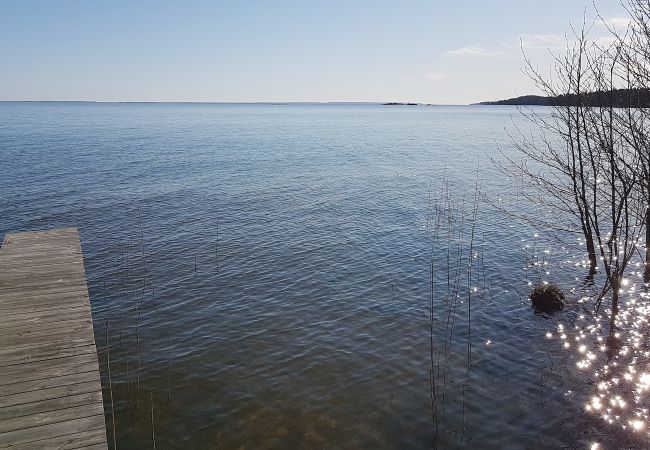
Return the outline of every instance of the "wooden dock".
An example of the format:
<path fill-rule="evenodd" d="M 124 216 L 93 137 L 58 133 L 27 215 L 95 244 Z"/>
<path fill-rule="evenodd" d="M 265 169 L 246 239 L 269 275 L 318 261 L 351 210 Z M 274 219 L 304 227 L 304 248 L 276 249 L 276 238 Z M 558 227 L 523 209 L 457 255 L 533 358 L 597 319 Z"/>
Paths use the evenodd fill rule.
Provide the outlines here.
<path fill-rule="evenodd" d="M 46 448 L 67 449 L 78 448 L 107 449 L 107 442 L 99 368 L 79 234 L 75 227 L 41 232 L 20 232 L 6 235 L 0 253 L 0 448 Z"/>

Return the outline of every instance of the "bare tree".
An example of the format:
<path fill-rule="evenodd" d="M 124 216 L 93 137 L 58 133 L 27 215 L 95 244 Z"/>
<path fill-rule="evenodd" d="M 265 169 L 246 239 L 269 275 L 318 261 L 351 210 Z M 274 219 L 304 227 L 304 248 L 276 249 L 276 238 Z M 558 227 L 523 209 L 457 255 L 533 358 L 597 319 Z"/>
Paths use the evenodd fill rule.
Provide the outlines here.
<path fill-rule="evenodd" d="M 592 204 L 589 216 L 600 253 L 600 258 L 606 274 L 606 281 L 603 292 L 610 287 L 612 293 L 610 331 L 613 331 L 618 308 L 621 283 L 627 267 L 634 254 L 642 227 L 638 220 L 638 202 L 635 196 L 640 180 L 635 147 L 630 144 L 628 127 L 621 126 L 629 116 L 634 115 L 629 104 L 625 107 L 615 104 L 614 91 L 621 86 L 628 88 L 631 80 L 623 56 L 623 48 L 618 41 L 606 48 L 596 46 L 597 50 L 589 62 L 589 70 L 593 75 L 595 92 L 599 93 L 597 105 L 582 108 L 584 135 L 588 157 L 593 166 L 599 166 L 599 176 L 592 184 Z"/>
<path fill-rule="evenodd" d="M 589 164 L 585 147 L 583 94 L 593 86 L 593 76 L 588 69 L 587 57 L 593 46 L 587 38 L 588 31 L 584 25 L 580 31 L 573 30 L 573 40 L 567 39 L 566 52 L 562 55 L 554 55 L 554 64 L 549 75 L 541 73 L 525 55 L 526 73 L 545 96 L 562 100 L 552 108 L 549 116 L 532 109 L 522 109 L 523 116 L 541 132 L 533 139 L 519 130 L 512 140 L 523 159 L 507 158 L 508 162 L 504 170 L 513 175 L 525 186 L 530 186 L 533 190 L 524 190 L 524 196 L 537 204 L 544 204 L 551 210 L 562 213 L 570 222 L 559 225 L 556 221 L 544 223 L 546 227 L 581 233 L 584 238 L 589 264 L 589 279 L 597 272 L 598 256 L 590 213 L 592 208 L 592 182 L 599 177 L 600 165 Z"/>
<path fill-rule="evenodd" d="M 624 35 L 617 30 L 611 30 L 616 37 L 622 50 L 623 61 L 628 77 L 628 85 L 641 95 L 647 100 L 650 95 L 650 0 L 628 0 L 627 7 L 631 22 Z M 644 279 L 645 283 L 650 283 L 650 110 L 645 102 L 641 107 L 635 109 L 629 108 L 624 124 L 627 129 L 627 136 L 629 143 L 635 150 L 636 165 L 640 175 L 638 201 L 641 205 L 640 212 L 640 220 L 645 224 L 645 262 Z"/>
<path fill-rule="evenodd" d="M 549 76 L 539 72 L 527 58 L 527 73 L 545 95 L 555 100 L 550 115 L 542 115 L 533 110 L 524 111 L 524 115 L 541 131 L 542 141 L 535 141 L 520 134 L 516 146 L 524 157 L 523 161 L 509 160 L 511 172 L 534 188 L 547 203 L 562 211 L 579 226 L 586 243 L 591 277 L 601 266 L 606 276 L 597 304 L 611 289 L 611 310 L 610 331 L 614 331 L 622 281 L 648 219 L 648 135 L 647 131 L 648 111 L 632 101 L 633 92 L 643 93 L 648 84 L 641 84 L 639 77 L 645 77 L 643 83 L 648 83 L 650 42 L 649 24 L 650 0 L 630 0 L 630 9 L 643 24 L 635 26 L 633 32 L 616 35 L 616 39 L 602 40 L 590 38 L 590 28 L 585 24 L 568 39 L 565 54 L 553 56 L 555 62 Z M 646 258 L 648 258 L 648 232 L 646 227 Z M 645 46 L 638 50 L 641 41 Z M 628 101 L 622 104 L 621 96 Z"/>

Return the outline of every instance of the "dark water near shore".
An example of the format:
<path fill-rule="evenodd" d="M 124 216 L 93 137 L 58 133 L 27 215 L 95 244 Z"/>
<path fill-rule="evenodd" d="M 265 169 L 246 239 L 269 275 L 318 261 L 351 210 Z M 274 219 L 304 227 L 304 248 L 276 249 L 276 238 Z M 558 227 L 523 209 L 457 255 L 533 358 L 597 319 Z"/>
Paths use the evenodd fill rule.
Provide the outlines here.
<path fill-rule="evenodd" d="M 605 448 L 621 441 L 584 409 L 593 387 L 575 364 L 579 358 L 545 335 L 556 332 L 559 319 L 573 324 L 582 312 L 577 306 L 553 318 L 533 313 L 525 298 L 532 282 L 551 279 L 573 289 L 582 275 L 579 251 L 549 243 L 535 231 L 488 204 L 517 198 L 516 188 L 489 161 L 500 152 L 514 156 L 506 130 L 517 110 L 506 107 L 387 107 L 367 105 L 229 105 L 0 103 L 0 226 L 0 232 L 77 226 L 81 233 L 102 373 L 107 422 L 112 436 L 106 343 L 108 335 L 118 448 L 146 448 L 152 446 L 152 404 L 157 448 L 430 448 L 436 432 L 439 448 L 523 448 L 588 447 L 600 440 Z M 431 271 L 433 275 L 433 321 L 431 325 Z M 478 176 L 481 196 L 475 197 Z"/>

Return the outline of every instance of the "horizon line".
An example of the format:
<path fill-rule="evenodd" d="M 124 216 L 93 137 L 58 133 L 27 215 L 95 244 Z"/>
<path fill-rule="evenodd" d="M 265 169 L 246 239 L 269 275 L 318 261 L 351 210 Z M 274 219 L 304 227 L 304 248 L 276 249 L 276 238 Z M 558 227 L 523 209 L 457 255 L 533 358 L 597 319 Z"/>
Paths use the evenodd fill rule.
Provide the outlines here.
<path fill-rule="evenodd" d="M 273 105 L 304 104 L 323 104 L 321 105 L 333 104 L 381 105 L 402 106 L 470 106 L 477 103 L 435 103 L 423 102 L 401 101 L 302 101 L 172 101 L 158 100 L 154 101 L 140 100 L 0 100 L 0 103 L 98 103 L 121 104 L 211 104 L 252 105 L 256 104 Z"/>

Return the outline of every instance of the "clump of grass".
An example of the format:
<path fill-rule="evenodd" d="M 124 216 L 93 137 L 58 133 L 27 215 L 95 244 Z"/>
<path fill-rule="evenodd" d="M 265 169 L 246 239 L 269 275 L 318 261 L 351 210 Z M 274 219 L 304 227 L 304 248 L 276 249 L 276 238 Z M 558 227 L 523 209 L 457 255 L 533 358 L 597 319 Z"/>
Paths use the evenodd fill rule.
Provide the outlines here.
<path fill-rule="evenodd" d="M 546 312 L 557 311 L 561 310 L 564 306 L 565 296 L 563 291 L 557 286 L 553 284 L 539 283 L 533 289 L 529 296 L 530 299 L 534 308 L 540 311 Z"/>

